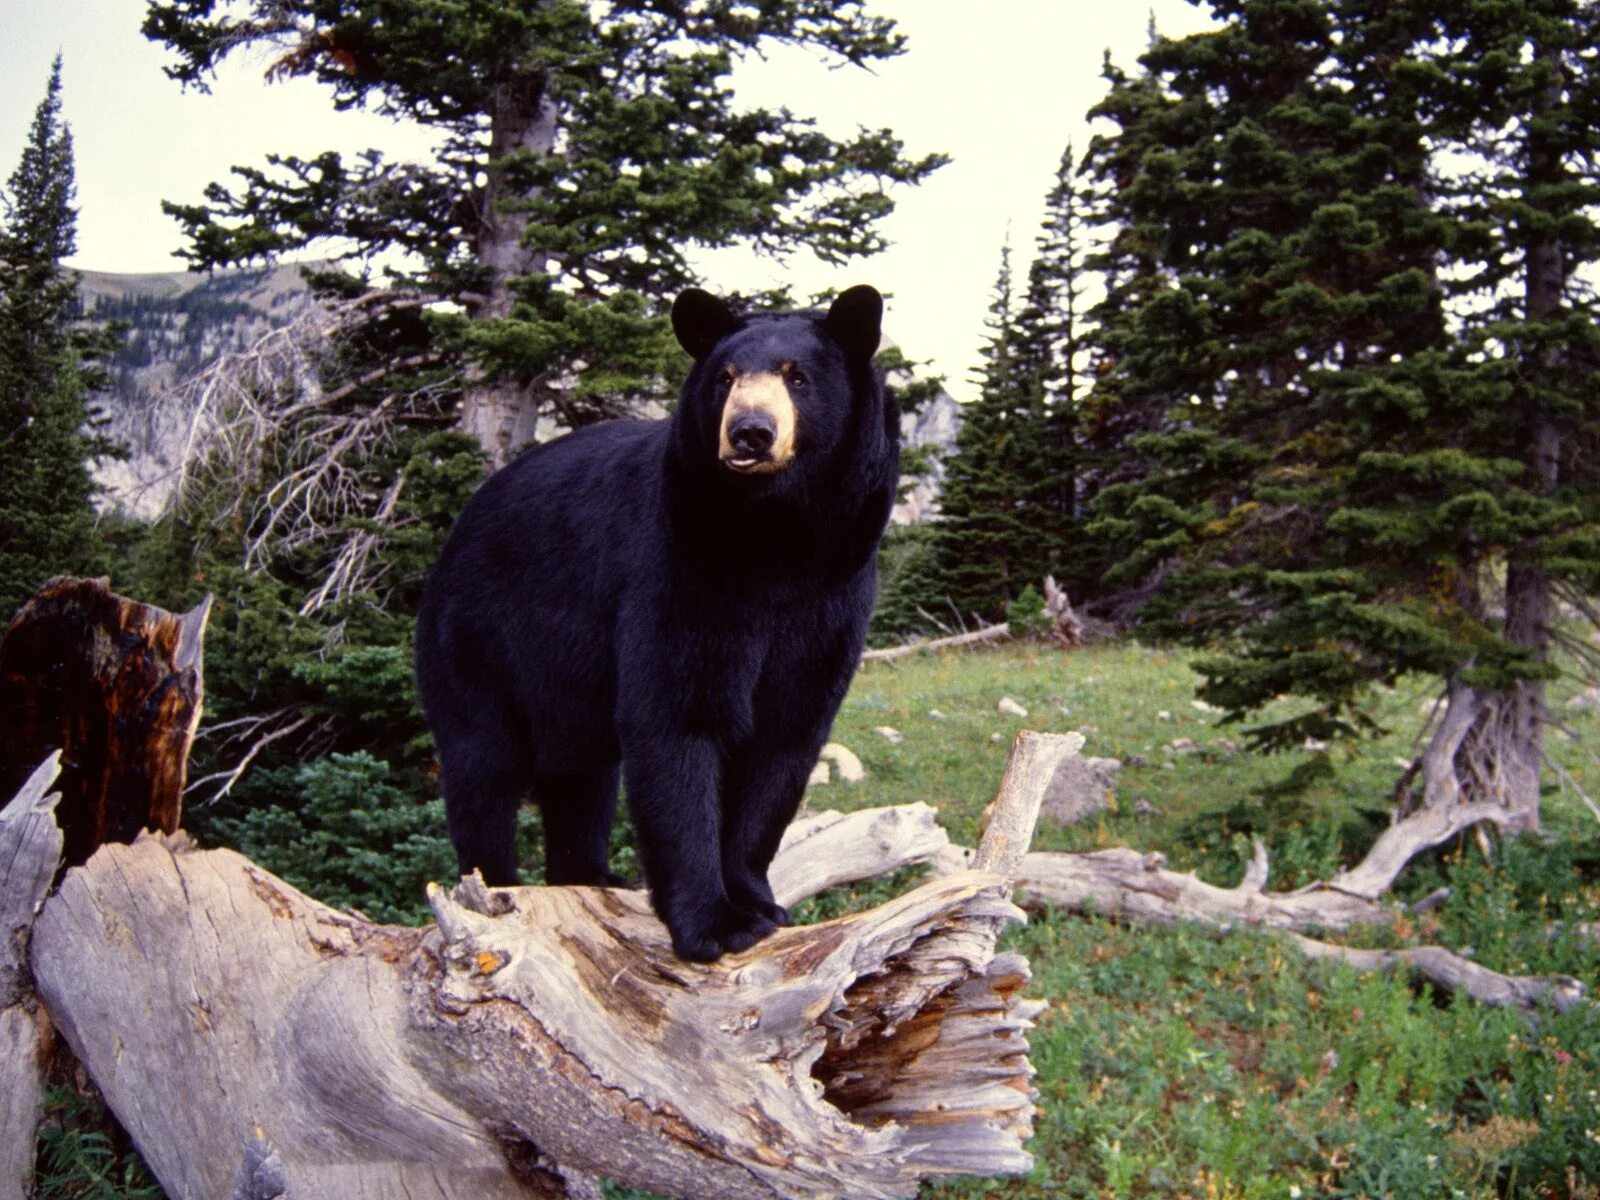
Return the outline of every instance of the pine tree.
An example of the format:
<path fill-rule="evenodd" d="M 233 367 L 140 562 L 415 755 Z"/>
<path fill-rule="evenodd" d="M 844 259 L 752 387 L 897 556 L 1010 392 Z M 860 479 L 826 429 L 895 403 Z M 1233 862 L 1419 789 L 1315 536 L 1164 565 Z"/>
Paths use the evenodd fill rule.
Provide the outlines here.
<path fill-rule="evenodd" d="M 1081 374 L 1088 345 L 1089 323 L 1083 310 L 1090 235 L 1087 194 L 1078 177 L 1070 144 L 1063 154 L 1021 295 L 1014 284 L 1009 243 L 1005 246 L 989 318 L 977 399 L 967 407 L 940 498 L 940 519 L 932 537 L 937 585 L 960 612 L 998 621 L 1026 587 L 1041 588 L 1046 575 L 1054 575 L 1082 600 L 1097 586 L 1092 564 L 1080 550 L 1082 456 L 1078 433 Z"/>
<path fill-rule="evenodd" d="M 70 130 L 61 116 L 61 60 L 58 55 L 31 124 L 25 148 L 1 198 L 5 220 L 0 225 L 0 617 L 8 614 L 51 575 L 84 570 L 91 561 L 92 484 L 86 460 L 103 447 L 87 428 L 87 382 L 72 325 L 77 303 L 76 281 L 60 264 L 75 250 L 74 168 Z"/>
<path fill-rule="evenodd" d="M 1219 31 L 1152 45 L 1142 78 L 1116 77 L 1105 112 L 1122 126 L 1090 151 L 1121 224 L 1117 246 L 1138 286 L 1114 289 L 1106 324 L 1115 364 L 1097 389 L 1107 410 L 1130 412 L 1143 475 L 1101 495 L 1102 531 L 1121 541 L 1123 578 L 1161 581 L 1150 611 L 1156 630 L 1227 648 L 1201 664 L 1205 697 L 1241 715 L 1286 692 L 1315 698 L 1312 710 L 1253 731 L 1269 747 L 1371 728 L 1365 704 L 1373 685 L 1422 671 L 1444 680 L 1455 703 L 1427 787 L 1506 803 L 1512 827 L 1537 826 L 1537 736 L 1551 585 L 1592 589 L 1596 562 L 1592 314 L 1575 273 L 1595 256 L 1591 154 L 1597 108 L 1579 47 L 1591 44 L 1593 12 L 1575 4 L 1536 4 L 1503 21 L 1485 6 L 1232 0 L 1217 6 Z M 1507 602 L 1499 613 L 1491 592 L 1503 572 Z"/>
<path fill-rule="evenodd" d="M 1018 355 L 1032 400 L 1030 453 L 1022 469 L 1036 539 L 1031 584 L 1037 588 L 1046 575 L 1053 575 L 1079 603 L 1098 596 L 1104 567 L 1084 535 L 1085 510 L 1096 489 L 1096 472 L 1086 452 L 1083 426 L 1086 373 L 1095 329 L 1086 303 L 1094 244 L 1095 198 L 1083 179 L 1070 144 L 1064 150 L 1053 185 L 1045 199 L 1045 213 L 1029 273 L 1025 300 L 1018 317 Z"/>
<path fill-rule="evenodd" d="M 430 302 L 446 301 L 459 317 L 432 314 L 406 357 L 461 365 L 459 428 L 477 439 L 496 465 L 530 439 L 538 417 L 560 416 L 568 424 L 626 411 L 640 397 L 658 397 L 679 363 L 663 324 L 665 302 L 695 278 L 688 256 L 696 248 L 741 244 L 777 256 L 804 250 L 835 263 L 882 248 L 875 222 L 891 209 L 888 185 L 917 182 L 943 160 L 904 158 L 899 141 L 883 129 L 838 142 L 788 111 L 740 110 L 728 82 L 734 62 L 775 44 L 799 45 L 856 67 L 894 56 L 904 48 L 892 22 L 822 0 L 779 0 L 754 6 L 727 0 L 686 7 L 673 3 L 368 0 L 333 6 L 318 0 L 173 0 L 151 4 L 144 30 L 178 54 L 174 77 L 200 87 L 226 56 L 264 43 L 279 54 L 268 76 L 309 75 L 328 87 L 338 108 L 364 107 L 438 131 L 443 148 L 430 164 L 392 163 L 372 152 L 352 162 L 335 153 L 274 157 L 264 168 L 237 168 L 238 187 L 212 186 L 204 204 L 168 206 L 189 231 L 191 263 L 203 269 L 311 247 L 358 265 L 398 250 L 410 256 L 397 281 Z"/>
<path fill-rule="evenodd" d="M 971 614 L 987 620 L 1002 620 L 1006 606 L 1027 585 L 1039 583 L 1035 568 L 1041 559 L 1040 458 L 1049 344 L 1023 325 L 1012 274 L 1009 242 L 1002 249 L 1001 264 L 990 305 L 977 398 L 967 406 L 941 493 L 934 542 L 940 591 L 964 618 Z"/>

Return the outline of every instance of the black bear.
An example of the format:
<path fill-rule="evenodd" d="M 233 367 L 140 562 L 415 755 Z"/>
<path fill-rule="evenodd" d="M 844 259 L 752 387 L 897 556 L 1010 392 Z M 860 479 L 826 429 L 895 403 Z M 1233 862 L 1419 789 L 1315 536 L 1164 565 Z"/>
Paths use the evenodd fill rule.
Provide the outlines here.
<path fill-rule="evenodd" d="M 682 958 L 704 962 L 746 948 L 789 919 L 766 883 L 767 870 L 796 807 L 859 658 L 874 597 L 876 553 L 898 482 L 898 418 L 873 361 L 880 335 L 882 298 L 864 285 L 842 293 L 826 312 L 739 314 L 695 288 L 676 298 L 671 324 L 694 363 L 669 419 L 595 424 L 533 449 L 488 480 L 461 513 L 426 588 L 417 620 L 416 663 L 420 694 L 438 749 L 450 831 L 463 873 L 478 868 L 492 886 L 518 881 L 512 836 L 519 802 L 530 797 L 542 807 L 549 883 L 611 885 L 607 841 L 622 778 L 653 903 Z"/>

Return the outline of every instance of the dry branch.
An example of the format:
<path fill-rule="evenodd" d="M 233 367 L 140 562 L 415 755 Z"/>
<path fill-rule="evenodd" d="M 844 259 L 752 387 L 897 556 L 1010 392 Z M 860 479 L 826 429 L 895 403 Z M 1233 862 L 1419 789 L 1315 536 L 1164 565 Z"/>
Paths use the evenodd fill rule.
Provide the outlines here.
<path fill-rule="evenodd" d="M 776 934 L 750 951 L 707 966 L 680 963 L 643 893 L 587 888 L 486 889 L 476 878 L 430 896 L 438 925 L 420 930 L 383 927 L 321 906 L 230 851 L 196 851 L 182 838 L 144 837 L 132 846 L 107 846 L 67 877 L 40 917 L 33 942 L 34 975 L 50 1013 L 173 1200 L 273 1193 L 374 1200 L 594 1195 L 588 1171 L 666 1194 L 700 1197 L 910 1197 L 925 1176 L 1023 1172 L 1034 1104 L 1025 1036 L 1040 1006 L 1018 996 L 1029 975 L 1024 959 L 995 951 L 1000 928 L 1017 916 L 1004 875 L 974 871 L 936 881 L 870 912 Z M 839 877 L 841 841 L 868 842 L 868 869 L 932 854 L 942 837 L 924 805 L 893 812 L 818 818 L 794 831 L 773 870 L 781 898 L 791 902 Z M 984 860 L 999 869 L 1020 858 L 1061 740 L 1022 734 L 1013 753 Z"/>
<path fill-rule="evenodd" d="M 915 641 L 900 646 L 864 651 L 861 662 L 892 661 L 923 652 L 973 645 L 1001 639 L 1010 636 L 1009 624 L 1001 623 L 965 633 L 938 638 Z"/>
<path fill-rule="evenodd" d="M 1265 849 L 1259 842 L 1242 883 L 1230 889 L 1206 883 L 1192 874 L 1168 871 L 1163 855 L 1116 848 L 1084 853 L 1028 852 L 1013 875 L 1024 905 L 1090 913 L 1155 924 L 1194 922 L 1221 929 L 1252 927 L 1285 930 L 1309 958 L 1342 960 L 1358 970 L 1407 970 L 1447 991 L 1460 991 L 1485 1005 L 1530 1007 L 1543 1000 L 1562 1012 L 1585 999 L 1585 985 L 1569 976 L 1510 976 L 1489 970 L 1443 948 L 1430 946 L 1385 950 L 1358 950 L 1312 939 L 1294 931 L 1308 929 L 1338 929 L 1393 922 L 1399 910 L 1338 886 L 1339 875 L 1333 883 L 1317 883 L 1290 893 L 1267 892 L 1268 862 Z M 975 852 L 952 845 L 935 859 L 936 873 L 966 870 Z M 1419 846 L 1436 844 L 1419 831 L 1414 840 Z M 1359 869 L 1361 879 L 1376 873 Z M 1470 813 L 1457 826 L 1470 825 Z"/>
<path fill-rule="evenodd" d="M 937 810 L 923 803 L 842 813 L 830 811 L 800 818 L 786 831 L 768 878 L 778 903 L 786 906 L 840 883 L 876 877 L 907 866 L 930 861 L 949 844 L 948 834 L 937 822 Z"/>
<path fill-rule="evenodd" d="M 1489 970 L 1439 946 L 1428 946 L 1381 950 L 1368 950 L 1345 947 L 1294 934 L 1290 935 L 1308 959 L 1341 961 L 1357 970 L 1408 971 L 1448 992 L 1460 991 L 1479 1002 L 1494 1007 L 1532 1008 L 1543 1002 L 1563 1013 L 1585 1000 L 1586 990 L 1581 982 L 1569 976 L 1510 976 Z"/>

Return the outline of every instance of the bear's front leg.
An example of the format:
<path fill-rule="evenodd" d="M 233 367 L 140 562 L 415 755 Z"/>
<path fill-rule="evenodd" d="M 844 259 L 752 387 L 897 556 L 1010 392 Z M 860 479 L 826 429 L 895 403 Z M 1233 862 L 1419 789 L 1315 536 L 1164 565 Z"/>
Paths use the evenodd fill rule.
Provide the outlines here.
<path fill-rule="evenodd" d="M 726 953 L 747 949 L 776 929 L 773 920 L 735 904 L 728 895 L 722 869 L 720 795 L 723 771 L 722 754 L 713 739 L 692 733 L 625 740 L 623 777 L 653 905 L 669 929 L 676 953 L 685 960 L 709 962 Z"/>
<path fill-rule="evenodd" d="M 776 903 L 766 875 L 783 836 L 801 802 L 809 776 L 816 763 L 820 745 L 768 746 L 759 739 L 737 752 L 729 763 L 724 789 L 722 844 L 722 871 L 728 895 L 734 903 L 783 926 L 793 923 L 788 910 Z"/>

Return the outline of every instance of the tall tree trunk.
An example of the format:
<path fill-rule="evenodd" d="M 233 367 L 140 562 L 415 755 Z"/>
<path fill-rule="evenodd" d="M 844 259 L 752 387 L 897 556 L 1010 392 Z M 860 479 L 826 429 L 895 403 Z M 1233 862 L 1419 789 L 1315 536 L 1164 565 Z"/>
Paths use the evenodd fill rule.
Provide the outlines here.
<path fill-rule="evenodd" d="M 1497 799 L 1510 813 L 1504 827 L 1512 833 L 1538 832 L 1545 712 L 1543 679 L 1528 679 L 1500 691 L 1479 693 L 1481 712 L 1461 746 L 1458 768 L 1467 772 L 1463 782 L 1467 801 Z M 1546 346 L 1520 346 L 1523 376 L 1531 393 L 1520 435 L 1527 456 L 1531 493 L 1542 498 L 1552 496 L 1560 479 L 1560 431 L 1545 394 L 1559 365 L 1559 352 Z M 1503 636 L 1513 646 L 1527 650 L 1539 663 L 1547 660 L 1550 642 L 1551 580 L 1539 558 L 1540 547 L 1532 540 L 1508 551 Z M 1567 176 L 1560 149 L 1541 122 L 1562 103 L 1561 66 L 1555 55 L 1536 47 L 1536 56 L 1548 62 L 1557 75 L 1534 104 L 1533 119 L 1527 122 L 1526 171 L 1523 182 L 1524 201 L 1537 207 L 1540 189 L 1563 183 Z M 1567 272 L 1562 244 L 1554 235 L 1544 235 L 1529 242 L 1524 261 L 1524 299 L 1526 320 L 1534 325 L 1554 319 L 1561 307 Z"/>
<path fill-rule="evenodd" d="M 541 158 L 553 152 L 556 134 L 556 106 L 547 94 L 543 73 L 526 71 L 506 81 L 497 88 L 490 129 L 490 164 L 480 201 L 479 223 L 474 246 L 475 256 L 487 273 L 487 287 L 472 313 L 481 320 L 509 317 L 515 301 L 512 280 L 546 269 L 547 255 L 522 244 L 527 217 L 516 205 L 529 196 L 509 181 L 515 178 L 514 169 L 508 172 L 506 159 L 521 156 Z M 463 395 L 457 426 L 481 444 L 494 470 L 504 466 L 521 446 L 533 441 L 540 407 L 533 383 L 491 376 L 468 385 Z"/>

